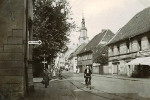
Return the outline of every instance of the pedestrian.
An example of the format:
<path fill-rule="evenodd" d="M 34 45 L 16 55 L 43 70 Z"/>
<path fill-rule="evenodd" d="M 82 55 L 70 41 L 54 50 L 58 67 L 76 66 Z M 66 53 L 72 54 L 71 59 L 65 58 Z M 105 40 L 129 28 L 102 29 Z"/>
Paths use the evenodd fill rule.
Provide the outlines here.
<path fill-rule="evenodd" d="M 62 79 L 62 68 L 60 66 L 59 73 L 59 79 Z"/>
<path fill-rule="evenodd" d="M 49 81 L 48 70 L 46 68 L 43 73 L 43 78 L 42 83 L 45 84 L 45 87 L 46 89 L 48 84 L 49 86 Z"/>
<path fill-rule="evenodd" d="M 78 73 L 78 67 L 76 65 L 76 73 Z"/>
<path fill-rule="evenodd" d="M 56 76 L 56 70 L 57 69 L 53 68 L 53 76 L 54 80 Z"/>
<path fill-rule="evenodd" d="M 90 66 L 86 66 L 86 68 L 84 72 L 85 83 L 88 89 L 88 85 L 91 85 L 91 78 L 92 70 L 88 67 Z"/>

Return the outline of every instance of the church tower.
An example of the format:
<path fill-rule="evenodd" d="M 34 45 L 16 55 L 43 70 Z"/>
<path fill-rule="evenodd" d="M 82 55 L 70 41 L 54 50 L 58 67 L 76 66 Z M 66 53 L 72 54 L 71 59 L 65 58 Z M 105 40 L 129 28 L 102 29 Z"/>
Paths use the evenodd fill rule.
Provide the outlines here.
<path fill-rule="evenodd" d="M 82 19 L 80 32 L 79 41 L 79 45 L 81 45 L 83 43 L 88 43 L 89 41 L 89 39 L 87 35 L 87 28 L 85 26 L 85 20 L 83 16 Z"/>

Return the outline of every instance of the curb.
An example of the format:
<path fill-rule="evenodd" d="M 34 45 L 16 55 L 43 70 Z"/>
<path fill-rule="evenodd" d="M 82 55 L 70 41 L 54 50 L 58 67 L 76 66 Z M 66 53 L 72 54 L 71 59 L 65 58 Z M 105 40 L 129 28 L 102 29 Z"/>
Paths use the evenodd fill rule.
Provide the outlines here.
<path fill-rule="evenodd" d="M 112 76 L 108 75 L 105 75 L 93 74 L 94 77 L 100 77 L 111 78 L 124 80 L 137 81 L 145 81 L 143 82 L 150 80 L 149 78 L 144 79 L 138 78 L 140 79 L 136 78 L 132 78 L 122 77 L 113 76 L 112 74 Z M 78 75 L 82 75 L 84 73 L 78 73 Z M 72 73 L 75 74 L 77 73 Z M 147 79 L 147 80 L 146 81 L 146 79 Z"/>
<path fill-rule="evenodd" d="M 116 79 L 127 80 L 135 81 L 139 81 L 141 80 L 130 78 L 125 78 L 119 77 L 107 76 L 98 75 L 94 75 L 92 76 L 101 77 L 112 78 Z"/>

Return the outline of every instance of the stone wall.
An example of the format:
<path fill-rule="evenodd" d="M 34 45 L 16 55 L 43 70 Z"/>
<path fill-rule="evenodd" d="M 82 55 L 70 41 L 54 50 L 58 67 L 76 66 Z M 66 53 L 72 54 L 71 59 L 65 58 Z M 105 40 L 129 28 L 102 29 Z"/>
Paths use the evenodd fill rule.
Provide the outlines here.
<path fill-rule="evenodd" d="M 27 80 L 25 77 L 25 55 L 26 49 L 25 50 L 26 41 L 25 43 L 26 33 L 26 9 L 26 0 L 0 0 L 0 95 L 1 93 L 0 100 L 2 96 L 7 100 L 8 99 L 13 100 L 17 100 L 23 97 L 27 88 L 26 86 L 26 82 Z M 31 73 L 32 75 L 32 69 L 29 69 Z M 32 2 L 32 0 L 29 1 Z M 31 80 L 33 78 L 32 76 Z"/>

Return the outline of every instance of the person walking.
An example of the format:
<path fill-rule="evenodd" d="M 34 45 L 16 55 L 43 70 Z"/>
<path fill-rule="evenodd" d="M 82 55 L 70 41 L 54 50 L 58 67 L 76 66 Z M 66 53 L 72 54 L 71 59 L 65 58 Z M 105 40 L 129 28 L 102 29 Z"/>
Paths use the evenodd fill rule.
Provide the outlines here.
<path fill-rule="evenodd" d="M 62 79 L 62 68 L 60 66 L 59 71 L 59 79 Z"/>
<path fill-rule="evenodd" d="M 92 70 L 88 67 L 90 66 L 86 66 L 86 68 L 84 72 L 85 83 L 87 87 L 88 88 L 91 84 L 91 78 Z M 91 90 L 91 87 L 90 88 Z"/>
<path fill-rule="evenodd" d="M 48 71 L 46 68 L 43 73 L 43 78 L 42 83 L 45 84 L 45 87 L 46 89 L 49 84 L 49 80 Z"/>
<path fill-rule="evenodd" d="M 56 70 L 57 69 L 53 68 L 53 77 L 55 80 L 56 76 Z"/>

